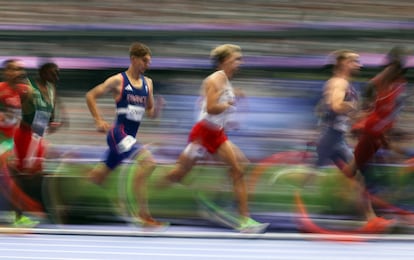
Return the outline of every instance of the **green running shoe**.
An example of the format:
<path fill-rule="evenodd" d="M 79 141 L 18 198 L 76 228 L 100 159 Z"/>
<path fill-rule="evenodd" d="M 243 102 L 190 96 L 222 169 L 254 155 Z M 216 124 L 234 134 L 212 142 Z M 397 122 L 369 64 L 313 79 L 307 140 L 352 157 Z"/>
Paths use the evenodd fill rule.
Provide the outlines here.
<path fill-rule="evenodd" d="M 33 220 L 30 218 L 26 216 L 21 216 L 20 218 L 16 219 L 14 223 L 13 222 L 13 227 L 27 228 L 31 228 L 37 226 L 39 223 L 39 221 L 35 220 Z"/>
<path fill-rule="evenodd" d="M 243 218 L 238 228 L 236 229 L 241 233 L 248 233 L 255 234 L 264 233 L 269 225 L 269 223 L 261 223 L 254 220 L 250 218 Z"/>

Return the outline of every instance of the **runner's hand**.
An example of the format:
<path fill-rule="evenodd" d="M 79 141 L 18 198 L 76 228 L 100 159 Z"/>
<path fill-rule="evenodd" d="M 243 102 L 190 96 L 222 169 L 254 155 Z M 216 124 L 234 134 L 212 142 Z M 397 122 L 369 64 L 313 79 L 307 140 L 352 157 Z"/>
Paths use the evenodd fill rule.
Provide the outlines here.
<path fill-rule="evenodd" d="M 55 133 L 62 125 L 62 123 L 60 122 L 51 122 L 50 124 L 49 122 L 49 127 L 47 129 L 47 133 L 50 134 Z"/>
<path fill-rule="evenodd" d="M 106 132 L 110 129 L 111 125 L 105 121 L 103 120 L 99 120 L 95 123 L 97 131 L 102 132 Z"/>
<path fill-rule="evenodd" d="M 166 104 L 166 100 L 161 96 L 157 95 L 155 96 L 154 97 L 154 111 L 153 118 L 157 118 L 160 117 L 161 112 L 164 108 Z"/>

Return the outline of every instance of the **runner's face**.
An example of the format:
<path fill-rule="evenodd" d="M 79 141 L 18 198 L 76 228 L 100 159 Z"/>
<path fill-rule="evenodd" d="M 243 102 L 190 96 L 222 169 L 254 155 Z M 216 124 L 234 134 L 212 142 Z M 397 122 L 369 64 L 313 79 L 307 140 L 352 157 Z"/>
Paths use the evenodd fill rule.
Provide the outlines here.
<path fill-rule="evenodd" d="M 6 81 L 13 85 L 14 84 L 21 83 L 25 83 L 27 75 L 22 62 L 18 61 L 14 61 L 16 62 L 12 62 L 4 69 L 5 81 Z"/>
<path fill-rule="evenodd" d="M 47 81 L 55 84 L 59 79 L 59 68 L 55 67 L 56 68 L 51 68 L 46 72 L 45 76 L 45 80 Z"/>
<path fill-rule="evenodd" d="M 148 54 L 142 57 L 138 57 L 134 56 L 132 58 L 133 65 L 139 73 L 139 74 L 143 74 L 149 67 L 151 62 L 151 56 Z"/>
<path fill-rule="evenodd" d="M 228 68 L 230 71 L 235 72 L 239 70 L 240 66 L 242 63 L 242 54 L 239 52 L 233 52 L 223 63 L 223 67 L 226 68 Z"/>
<path fill-rule="evenodd" d="M 345 63 L 347 67 L 352 75 L 356 74 L 360 71 L 361 67 L 361 64 L 359 60 L 359 56 L 353 56 L 345 60 Z"/>

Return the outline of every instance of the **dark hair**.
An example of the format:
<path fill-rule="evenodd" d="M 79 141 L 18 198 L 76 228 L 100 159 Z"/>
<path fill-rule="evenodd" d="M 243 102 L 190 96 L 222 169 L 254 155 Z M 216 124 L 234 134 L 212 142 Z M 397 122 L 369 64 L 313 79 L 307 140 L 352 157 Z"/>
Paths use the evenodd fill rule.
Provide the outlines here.
<path fill-rule="evenodd" d="M 57 64 L 52 62 L 47 62 L 49 63 L 46 63 L 40 66 L 38 70 L 39 75 L 41 75 L 47 72 L 48 70 L 53 69 L 57 69 L 58 67 L 58 65 Z"/>
<path fill-rule="evenodd" d="M 395 46 L 387 53 L 386 58 L 386 66 L 388 65 L 395 64 L 401 69 L 405 68 L 406 64 L 406 53 L 407 53 L 406 49 L 402 46 Z"/>

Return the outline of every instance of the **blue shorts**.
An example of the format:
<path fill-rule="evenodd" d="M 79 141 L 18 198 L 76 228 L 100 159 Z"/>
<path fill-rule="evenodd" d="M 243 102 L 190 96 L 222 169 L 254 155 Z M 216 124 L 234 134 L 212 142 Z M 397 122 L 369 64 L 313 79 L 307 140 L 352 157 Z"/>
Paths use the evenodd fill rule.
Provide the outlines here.
<path fill-rule="evenodd" d="M 337 166 L 340 161 L 348 163 L 352 160 L 353 156 L 352 150 L 346 142 L 344 133 L 329 127 L 324 129 L 318 143 L 317 149 L 317 153 L 318 157 L 317 159 L 316 166 L 320 167 L 325 166 L 331 162 L 334 162 Z"/>
<path fill-rule="evenodd" d="M 113 169 L 119 165 L 123 160 L 134 157 L 138 154 L 142 147 L 136 140 L 133 136 L 129 135 L 120 127 L 115 127 L 110 130 L 107 135 L 107 143 L 109 147 L 106 152 L 106 154 L 104 162 L 108 168 Z"/>

